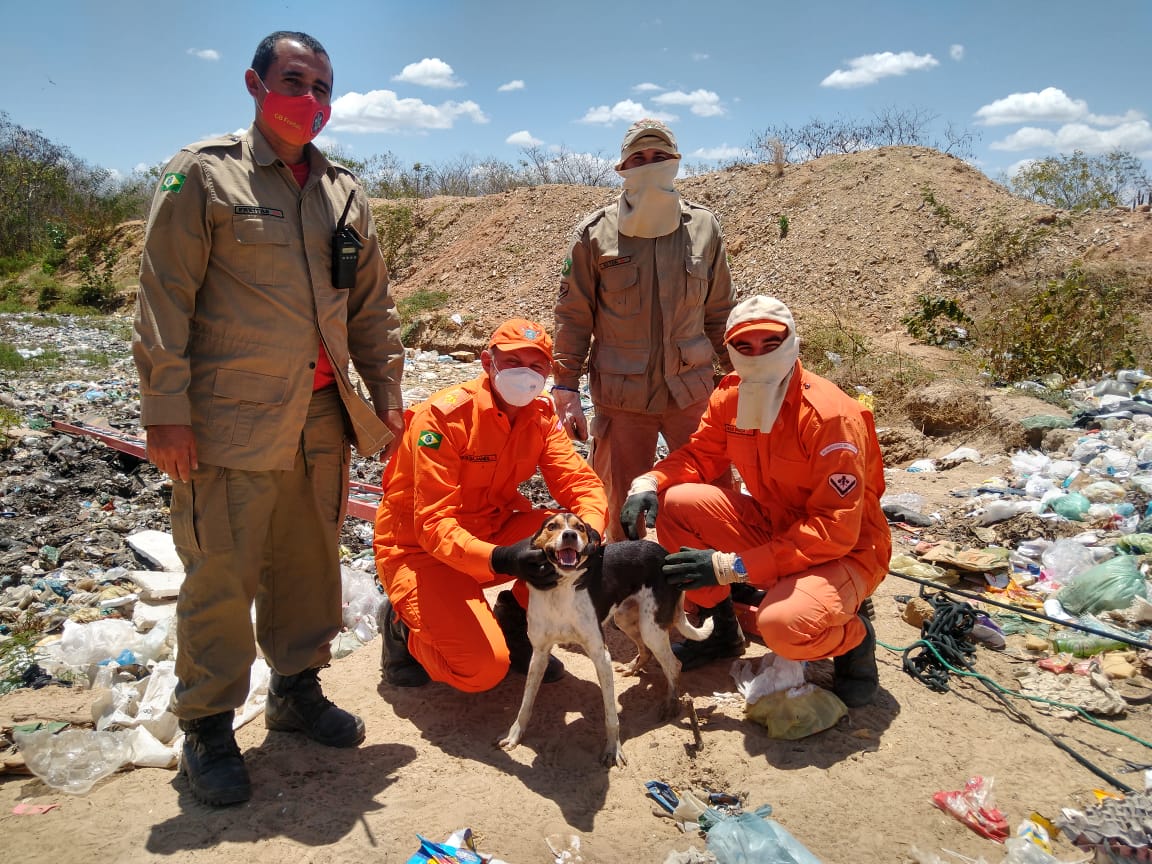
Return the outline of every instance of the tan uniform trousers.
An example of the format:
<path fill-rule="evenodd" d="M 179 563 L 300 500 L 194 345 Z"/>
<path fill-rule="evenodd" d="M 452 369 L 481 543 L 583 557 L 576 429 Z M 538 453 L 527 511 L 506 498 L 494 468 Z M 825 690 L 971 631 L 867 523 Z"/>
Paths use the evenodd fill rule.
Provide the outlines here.
<path fill-rule="evenodd" d="M 512 576 L 496 575 L 484 584 L 421 550 L 387 559 L 380 568 L 380 576 L 394 609 L 409 627 L 408 649 L 434 681 L 443 682 L 463 692 L 482 692 L 493 688 L 506 677 L 509 667 L 509 652 L 503 633 L 484 594 L 485 588 L 512 581 Z M 537 532 L 554 510 L 533 510 L 513 514 L 496 536 L 482 538 L 498 545 L 511 545 Z M 512 590 L 521 607 L 528 608 L 528 588 L 524 582 L 516 580 Z"/>
<path fill-rule="evenodd" d="M 608 514 L 605 542 L 626 539 L 618 519 L 633 479 L 651 469 L 654 463 L 659 434 L 664 436 L 669 452 L 684 445 L 696 430 L 709 401 L 704 400 L 684 408 L 675 407 L 673 402 L 663 414 L 650 414 L 597 406 L 590 423 L 591 444 L 589 462 L 605 486 L 608 502 Z M 731 486 L 731 476 L 717 485 Z"/>
<path fill-rule="evenodd" d="M 250 668 L 256 656 L 256 642 L 274 671 L 288 676 L 330 661 L 330 644 L 342 625 L 338 536 L 346 505 L 350 453 L 338 392 L 332 387 L 314 393 L 292 470 L 245 471 L 201 464 L 188 483 L 174 483 L 171 513 L 174 542 L 187 572 L 177 601 L 177 679 L 174 713 L 182 719 L 194 719 L 237 708 L 248 698 Z M 250 614 L 254 602 L 256 614 L 255 635 Z"/>
<path fill-rule="evenodd" d="M 856 563 L 842 559 L 817 565 L 805 571 L 780 578 L 775 585 L 767 587 L 757 615 L 758 628 L 765 645 L 780 656 L 796 661 L 824 659 L 844 654 L 864 641 L 865 627 L 856 612 L 867 595 L 867 579 Z M 676 552 L 682 547 L 740 553 L 771 540 L 771 529 L 753 497 L 703 484 L 683 484 L 670 487 L 661 497 L 656 528 L 663 546 Z M 711 608 L 729 596 L 728 585 L 686 591 L 685 597 L 703 608 Z M 749 573 L 751 583 L 755 583 L 755 573 Z"/>

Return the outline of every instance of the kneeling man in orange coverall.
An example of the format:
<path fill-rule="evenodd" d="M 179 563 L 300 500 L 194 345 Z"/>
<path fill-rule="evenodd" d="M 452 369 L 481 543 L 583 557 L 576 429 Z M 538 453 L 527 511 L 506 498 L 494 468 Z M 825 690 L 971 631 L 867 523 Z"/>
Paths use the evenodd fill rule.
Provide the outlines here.
<path fill-rule="evenodd" d="M 619 516 L 626 534 L 634 538 L 644 515 L 670 553 L 662 570 L 668 582 L 689 589 L 687 595 L 716 626 L 707 640 L 673 646 L 685 669 L 744 653 L 744 640 L 730 596 L 730 583 L 743 582 L 766 591 L 756 619 L 765 646 L 783 657 L 798 661 L 834 658 L 834 691 L 849 708 L 871 703 L 879 687 L 873 626 L 859 608 L 886 576 L 891 550 L 890 532 L 879 502 L 884 490 L 883 463 L 871 412 L 832 383 L 802 368 L 793 317 L 787 306 L 774 298 L 756 295 L 736 305 L 728 318 L 725 339 L 734 370 L 718 386 L 692 439 L 635 480 Z M 745 484 L 743 494 L 701 482 L 722 473 L 728 466 L 734 466 Z"/>
<path fill-rule="evenodd" d="M 529 583 L 545 588 L 559 579 L 542 552 L 529 543 L 552 510 L 535 509 L 517 488 L 539 470 L 555 501 L 602 533 L 606 523 L 607 501 L 602 483 L 560 427 L 550 398 L 540 396 L 552 362 L 552 341 L 540 323 L 513 318 L 496 329 L 481 356 L 482 376 L 445 389 L 407 411 L 402 442 L 383 473 L 383 495 L 376 518 L 374 545 L 378 576 L 388 595 L 380 615 L 383 640 L 382 674 L 392 686 L 416 687 L 435 679 L 466 692 L 488 691 L 512 671 L 526 675 L 532 652 L 525 612 Z M 482 589 L 514 580 L 513 587 L 500 593 L 490 608 Z M 563 675 L 563 664 L 552 656 L 544 680 L 553 682 Z"/>

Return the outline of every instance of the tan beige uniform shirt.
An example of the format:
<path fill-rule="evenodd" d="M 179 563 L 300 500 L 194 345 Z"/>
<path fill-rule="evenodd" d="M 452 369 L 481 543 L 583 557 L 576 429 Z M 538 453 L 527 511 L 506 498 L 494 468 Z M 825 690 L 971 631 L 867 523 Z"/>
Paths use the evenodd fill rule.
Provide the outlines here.
<path fill-rule="evenodd" d="M 713 360 L 718 357 L 723 368 L 730 368 L 722 336 L 735 299 L 719 223 L 711 210 L 682 200 L 680 226 L 676 231 L 658 238 L 635 238 L 618 233 L 618 203 L 599 209 L 580 224 L 564 267 L 555 312 L 554 372 L 557 385 L 576 388 L 587 360 L 592 400 L 597 405 L 645 413 L 664 413 L 670 397 L 680 409 L 707 399 L 713 388 Z"/>
<path fill-rule="evenodd" d="M 392 436 L 373 410 L 401 409 L 402 348 L 397 315 L 366 194 L 349 170 L 329 162 L 314 146 L 305 148 L 313 172 L 302 189 L 255 126 L 242 136 L 229 135 L 185 147 L 168 164 L 152 204 L 143 255 L 133 351 L 141 379 L 141 421 L 144 426 L 167 424 L 192 425 L 200 462 L 245 470 L 286 470 L 292 467 L 311 398 L 314 369 L 321 339 L 332 364 L 354 443 L 366 456 L 384 447 Z M 356 191 L 346 220 L 363 241 L 354 288 L 343 290 L 332 286 L 330 240 L 352 191 Z M 348 374 L 351 359 L 373 403 L 355 391 Z"/>

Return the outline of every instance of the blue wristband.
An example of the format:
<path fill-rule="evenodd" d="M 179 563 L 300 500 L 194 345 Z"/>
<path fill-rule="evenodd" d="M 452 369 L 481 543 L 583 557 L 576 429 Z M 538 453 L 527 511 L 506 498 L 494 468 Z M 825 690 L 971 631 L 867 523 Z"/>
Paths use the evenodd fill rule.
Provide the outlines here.
<path fill-rule="evenodd" d="M 559 390 L 569 392 L 579 392 L 577 388 L 572 388 L 564 385 L 554 384 L 551 389 L 553 391 Z"/>

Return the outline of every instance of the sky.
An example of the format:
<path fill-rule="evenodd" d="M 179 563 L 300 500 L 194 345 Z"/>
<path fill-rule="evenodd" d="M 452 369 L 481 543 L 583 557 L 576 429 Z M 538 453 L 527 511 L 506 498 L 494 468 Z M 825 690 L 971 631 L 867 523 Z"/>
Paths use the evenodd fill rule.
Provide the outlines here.
<path fill-rule="evenodd" d="M 38 131 L 85 161 L 123 175 L 164 162 L 187 143 L 248 127 L 255 111 L 242 79 L 258 41 L 274 30 L 306 31 L 325 45 L 335 69 L 333 115 L 317 143 L 361 160 L 390 151 L 404 166 L 493 158 L 515 164 L 526 147 L 597 155 L 615 161 L 624 131 L 636 118 L 657 117 L 670 124 L 686 162 L 707 167 L 745 155 L 754 137 L 772 127 L 801 126 L 813 120 L 867 120 L 880 110 L 915 111 L 933 118 L 928 134 L 943 144 L 945 125 L 972 137 L 970 162 L 995 180 L 1034 159 L 1081 150 L 1090 155 L 1125 150 L 1152 164 L 1152 92 L 1147 50 L 1152 41 L 1152 0 L 833 0 L 773 3 L 766 0 L 662 0 L 628 5 L 617 0 L 346 0 L 342 2 L 239 0 L 57 0 L 46 6 L 26 0 L 0 0 L 0 48 L 13 75 L 0 103 L 10 122 Z"/>

